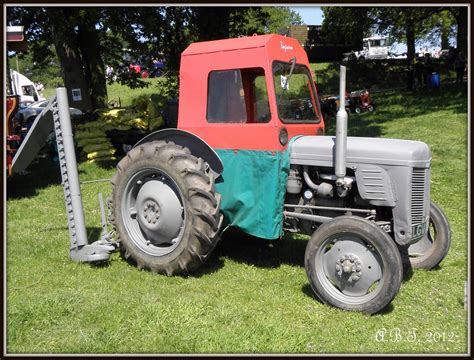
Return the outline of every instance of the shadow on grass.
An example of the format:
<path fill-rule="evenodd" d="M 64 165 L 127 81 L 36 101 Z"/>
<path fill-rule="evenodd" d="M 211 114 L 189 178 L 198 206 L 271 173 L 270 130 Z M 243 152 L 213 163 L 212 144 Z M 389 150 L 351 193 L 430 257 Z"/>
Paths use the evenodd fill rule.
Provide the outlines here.
<path fill-rule="evenodd" d="M 53 185 L 60 185 L 62 182 L 59 163 L 53 161 L 49 155 L 43 152 L 41 152 L 27 168 L 25 172 L 20 174 L 14 174 L 7 178 L 7 199 L 16 199 L 29 198 L 38 195 L 39 191 Z M 112 161 L 105 161 L 96 163 L 98 166 L 106 170 L 115 169 L 117 163 L 117 159 Z M 85 172 L 82 170 L 78 169 L 79 176 Z"/>
<path fill-rule="evenodd" d="M 190 274 L 178 275 L 177 276 L 198 278 L 212 274 L 218 271 L 224 267 L 224 258 L 228 258 L 236 262 L 264 268 L 277 268 L 283 264 L 287 264 L 295 266 L 304 266 L 303 258 L 307 241 L 296 240 L 286 237 L 280 240 L 267 240 L 253 237 L 233 228 L 229 228 L 224 234 L 214 250 L 209 256 L 208 260 L 197 269 Z M 121 251 L 122 258 L 132 266 L 137 266 L 136 262 L 130 258 L 126 258 L 124 252 Z"/>
<path fill-rule="evenodd" d="M 320 89 L 327 93 L 334 93 L 338 91 L 339 85 L 339 79 L 340 65 L 345 65 L 347 69 L 347 88 L 354 90 L 361 88 L 368 88 L 384 86 L 397 87 L 405 88 L 407 84 L 407 59 L 377 60 L 362 60 L 352 59 L 344 62 L 335 62 L 329 63 L 325 69 L 316 72 L 317 78 L 321 80 L 318 85 Z M 433 59 L 433 70 L 441 75 L 443 83 L 450 75 L 450 69 L 452 69 L 452 65 L 440 59 Z"/>
<path fill-rule="evenodd" d="M 214 252 L 217 257 L 226 257 L 237 262 L 264 268 L 277 268 L 283 264 L 294 266 L 304 266 L 304 256 L 307 240 L 295 239 L 288 235 L 278 240 L 267 240 L 251 236 L 233 228 L 229 228 L 223 235 L 221 241 L 216 248 Z"/>
<path fill-rule="evenodd" d="M 107 170 L 116 169 L 116 166 L 121 158 L 121 156 L 120 155 L 118 160 L 112 160 L 102 161 L 95 163 L 101 168 Z"/>
<path fill-rule="evenodd" d="M 92 243 L 93 242 L 101 239 L 102 227 L 87 227 L 86 230 L 87 237 L 88 241 L 88 243 Z"/>
<path fill-rule="evenodd" d="M 61 184 L 61 176 L 59 166 L 58 164 L 53 162 L 47 155 L 39 155 L 34 161 L 26 170 L 25 174 L 15 174 L 8 178 L 7 179 L 7 199 L 16 199 L 27 198 L 38 195 L 39 190 L 49 187 L 51 185 Z"/>

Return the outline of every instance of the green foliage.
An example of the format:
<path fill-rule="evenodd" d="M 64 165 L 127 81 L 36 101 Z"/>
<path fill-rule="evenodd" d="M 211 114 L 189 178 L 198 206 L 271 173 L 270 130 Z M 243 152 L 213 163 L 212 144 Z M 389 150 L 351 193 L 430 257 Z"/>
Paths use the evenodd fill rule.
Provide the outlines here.
<path fill-rule="evenodd" d="M 449 10 L 445 10 L 438 13 L 436 13 L 430 18 L 428 20 L 429 23 L 427 25 L 429 30 L 426 36 L 426 40 L 427 40 L 432 44 L 430 45 L 438 47 L 441 49 L 449 49 L 449 41 L 455 32 L 455 18 Z"/>
<path fill-rule="evenodd" d="M 375 20 L 378 31 L 389 34 L 398 41 L 406 41 L 406 31 L 407 21 L 413 22 L 415 34 L 417 39 L 420 39 L 426 36 L 433 27 L 432 17 L 442 11 L 442 7 L 379 7 L 371 9 L 370 16 Z"/>
<path fill-rule="evenodd" d="M 303 22 L 300 15 L 288 7 L 282 6 L 271 6 L 269 7 L 264 7 L 263 10 L 268 16 L 265 28 L 265 33 L 271 33 L 276 34 L 280 33 L 282 29 L 286 29 L 291 25 L 303 25 Z"/>
<path fill-rule="evenodd" d="M 33 58 L 33 53 L 29 52 L 25 54 L 18 54 L 18 58 L 19 72 L 28 77 L 32 82 L 41 83 L 46 87 L 54 88 L 59 86 L 63 86 L 64 82 L 61 76 L 61 69 L 56 57 L 51 53 L 40 62 L 36 62 Z M 9 67 L 16 70 L 16 56 L 9 58 Z"/>
<path fill-rule="evenodd" d="M 164 76 L 160 77 L 157 81 L 157 87 L 159 87 L 160 91 L 160 93 L 164 96 L 168 98 L 178 98 L 179 88 L 179 80 L 178 82 L 179 77 L 178 73 L 169 72 Z"/>
<path fill-rule="evenodd" d="M 144 95 L 141 95 L 132 99 L 132 107 L 137 109 L 144 110 L 147 108 L 148 104 L 150 101 L 150 96 L 148 95 L 142 94 Z"/>
<path fill-rule="evenodd" d="M 164 99 L 168 100 L 177 98 L 177 86 L 178 82 L 177 77 L 169 76 L 165 76 L 161 77 L 142 80 L 148 85 L 146 87 L 133 89 L 129 88 L 128 86 L 115 83 L 108 85 L 108 92 L 110 100 L 120 104 L 123 107 L 128 107 L 133 105 L 134 101 L 141 101 L 133 99 L 145 97 L 149 98 L 154 95 L 158 96 L 160 103 Z"/>
<path fill-rule="evenodd" d="M 334 44 L 354 44 L 355 50 L 362 49 L 362 39 L 367 36 L 371 35 L 373 24 L 373 20 L 368 16 L 370 7 L 350 7 L 330 6 L 328 7 L 322 7 L 324 18 L 322 25 L 322 31 L 325 43 Z"/>

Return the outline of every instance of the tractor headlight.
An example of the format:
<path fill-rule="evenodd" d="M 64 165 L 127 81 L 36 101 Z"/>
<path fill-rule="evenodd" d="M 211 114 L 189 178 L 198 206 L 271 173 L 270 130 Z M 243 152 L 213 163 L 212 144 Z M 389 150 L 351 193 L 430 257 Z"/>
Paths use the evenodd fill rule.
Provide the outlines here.
<path fill-rule="evenodd" d="M 279 140 L 281 145 L 286 145 L 288 142 L 288 133 L 285 127 L 280 130 L 279 136 Z"/>

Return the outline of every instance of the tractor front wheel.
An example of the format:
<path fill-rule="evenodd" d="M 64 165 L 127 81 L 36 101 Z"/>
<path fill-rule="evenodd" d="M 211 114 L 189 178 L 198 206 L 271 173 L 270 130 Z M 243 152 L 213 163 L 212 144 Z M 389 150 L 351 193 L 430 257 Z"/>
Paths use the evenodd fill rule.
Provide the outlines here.
<path fill-rule="evenodd" d="M 437 266 L 446 256 L 449 250 L 451 242 L 451 233 L 449 223 L 446 216 L 439 206 L 433 202 L 431 202 L 430 211 L 430 218 L 428 231 L 423 238 L 416 243 L 408 247 L 408 253 L 401 257 L 404 263 L 409 263 L 412 268 L 419 268 L 429 270 Z"/>
<path fill-rule="evenodd" d="M 221 224 L 222 215 L 220 211 L 220 195 L 214 191 L 214 178 L 207 163 L 191 154 L 188 148 L 178 146 L 171 142 L 157 141 L 143 144 L 129 151 L 117 166 L 117 172 L 112 179 L 113 190 L 111 200 L 112 214 L 111 219 L 120 242 L 123 255 L 134 260 L 138 267 L 168 275 L 193 272 L 206 260 L 218 241 L 218 231 Z"/>
<path fill-rule="evenodd" d="M 305 266 L 310 285 L 317 296 L 322 302 L 345 310 L 366 312 L 370 314 L 378 312 L 389 304 L 398 292 L 401 284 L 403 267 L 399 251 L 391 238 L 375 224 L 362 218 L 351 216 L 341 216 L 321 225 L 313 234 L 308 243 L 305 254 Z"/>

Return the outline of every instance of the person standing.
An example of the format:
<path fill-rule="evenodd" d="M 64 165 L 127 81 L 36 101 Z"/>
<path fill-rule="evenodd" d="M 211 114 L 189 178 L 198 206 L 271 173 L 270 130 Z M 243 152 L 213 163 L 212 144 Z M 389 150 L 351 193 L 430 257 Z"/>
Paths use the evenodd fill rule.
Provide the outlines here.
<path fill-rule="evenodd" d="M 465 60 L 463 52 L 459 52 L 458 56 L 455 61 L 456 77 L 456 82 L 457 84 L 459 79 L 459 83 L 463 83 L 463 80 L 466 63 L 466 58 Z"/>
<path fill-rule="evenodd" d="M 414 88 L 417 89 L 418 89 L 422 86 L 423 82 L 423 69 L 424 67 L 422 63 L 419 59 L 415 58 L 414 61 Z"/>
<path fill-rule="evenodd" d="M 431 74 L 432 74 L 433 70 L 433 65 L 430 53 L 425 53 L 424 56 L 424 85 L 427 86 L 428 86 L 428 82 Z"/>

